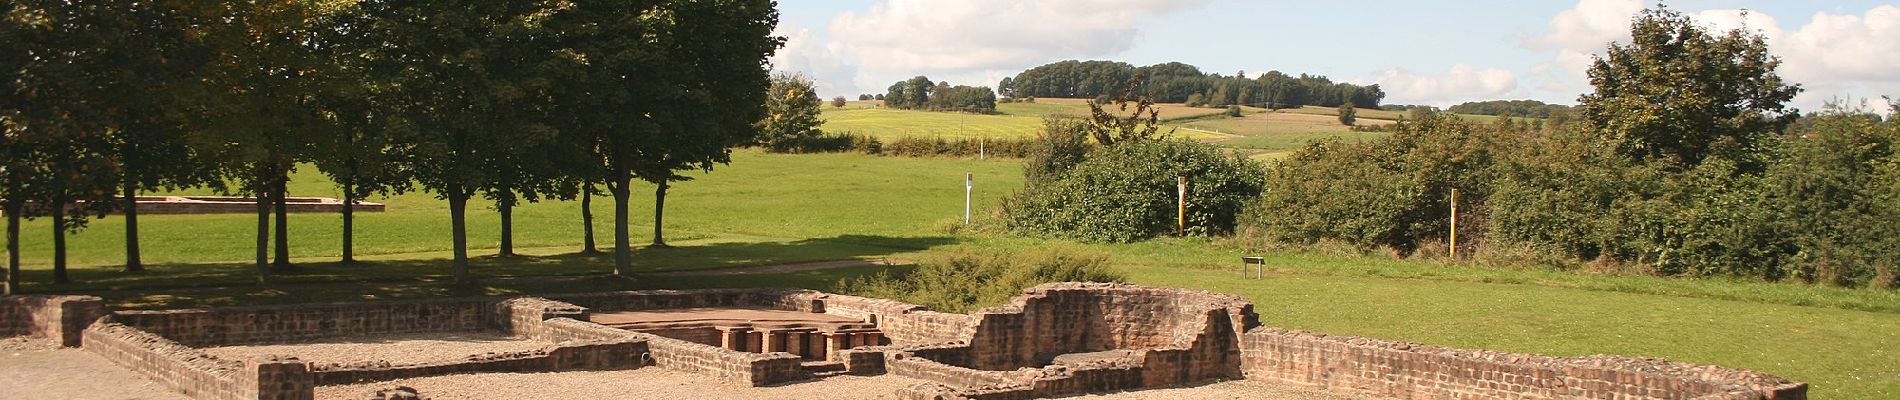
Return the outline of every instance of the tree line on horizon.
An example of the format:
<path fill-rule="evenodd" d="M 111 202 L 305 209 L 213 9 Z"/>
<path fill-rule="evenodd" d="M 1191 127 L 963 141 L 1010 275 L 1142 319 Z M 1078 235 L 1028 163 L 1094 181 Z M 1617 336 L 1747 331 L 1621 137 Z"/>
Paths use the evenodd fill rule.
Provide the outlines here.
<path fill-rule="evenodd" d="M 937 111 L 955 111 L 979 113 L 995 113 L 998 100 L 995 91 L 985 86 L 950 85 L 947 81 L 934 83 L 926 76 L 917 76 L 910 79 L 894 83 L 882 98 L 885 107 L 904 109 L 917 109 Z"/>
<path fill-rule="evenodd" d="M 1359 107 L 1378 108 L 1386 93 L 1376 84 L 1363 86 L 1333 81 L 1323 76 L 1303 74 L 1295 76 L 1273 70 L 1250 78 L 1244 70 L 1230 76 L 1204 72 L 1192 65 L 1174 62 L 1138 67 L 1123 62 L 1067 60 L 1038 66 L 1001 80 L 998 85 L 1000 94 L 1007 98 L 1040 97 L 1069 98 L 1100 98 L 1117 96 L 1131 79 L 1140 79 L 1141 85 L 1135 91 L 1157 103 L 1187 103 L 1198 106 L 1226 107 L 1234 104 L 1272 108 L 1291 108 L 1306 106 L 1336 107 L 1350 103 Z"/>
<path fill-rule="evenodd" d="M 667 188 L 688 172 L 730 162 L 730 148 L 751 143 L 766 112 L 767 63 L 784 39 L 770 35 L 779 15 L 770 0 L 611 2 L 330 0 L 276 0 L 249 2 L 0 0 L 0 129 L 0 203 L 7 217 L 7 294 L 18 291 L 20 221 L 48 217 L 53 224 L 54 282 L 67 283 L 64 237 L 112 209 L 126 215 L 126 272 L 141 272 L 135 196 L 142 192 L 198 187 L 254 197 L 257 205 L 256 264 L 260 282 L 289 267 L 285 203 L 287 178 L 298 167 L 311 164 L 339 185 L 344 198 L 343 262 L 352 262 L 350 204 L 371 195 L 423 190 L 449 202 L 456 282 L 470 282 L 464 221 L 470 199 L 491 200 L 502 217 L 501 255 L 512 255 L 511 208 L 523 202 L 580 197 L 584 204 L 603 189 L 614 198 L 615 274 L 631 274 L 628 203 L 633 179 L 656 183 L 655 245 L 663 245 L 658 222 Z M 586 209 L 586 250 L 595 252 L 590 211 Z"/>

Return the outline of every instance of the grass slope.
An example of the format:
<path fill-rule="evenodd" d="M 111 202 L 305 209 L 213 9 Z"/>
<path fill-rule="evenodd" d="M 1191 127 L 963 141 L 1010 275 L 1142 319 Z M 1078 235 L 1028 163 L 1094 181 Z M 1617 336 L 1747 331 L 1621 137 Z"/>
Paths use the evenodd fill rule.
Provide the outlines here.
<path fill-rule="evenodd" d="M 1021 184 L 1018 163 L 842 155 L 778 155 L 741 151 L 731 166 L 674 187 L 667 227 L 677 249 L 641 249 L 636 256 L 641 270 L 672 270 L 841 258 L 912 257 L 946 245 L 1005 250 L 1065 246 L 1105 253 L 1137 283 L 1235 293 L 1252 299 L 1265 322 L 1274 326 L 1450 346 L 1564 355 L 1622 354 L 1755 369 L 1813 383 L 1816 398 L 1881 399 L 1900 397 L 1900 293 L 1787 284 L 1578 274 L 1563 271 L 1498 269 L 1332 252 L 1239 250 L 1239 246 L 1198 239 L 1165 239 L 1122 245 L 1086 244 L 970 233 L 946 234 L 961 212 L 960 180 L 965 171 L 977 174 L 977 218 L 989 219 L 998 199 Z M 516 221 L 524 258 L 477 258 L 473 269 L 483 282 L 468 286 L 446 285 L 446 210 L 427 193 L 387 198 L 391 212 L 362 215 L 359 245 L 373 260 L 353 267 L 319 262 L 335 255 L 336 216 L 299 213 L 293 220 L 293 253 L 310 263 L 267 288 L 255 286 L 247 266 L 253 220 L 246 215 L 149 216 L 144 219 L 147 259 L 159 264 L 143 275 L 111 273 L 120 255 L 117 218 L 102 220 L 72 240 L 78 285 L 46 285 L 47 223 L 36 220 L 27 229 L 28 292 L 77 292 L 101 294 L 120 306 L 147 307 L 254 304 L 658 288 L 793 286 L 829 290 L 838 279 L 879 272 L 881 267 L 730 277 L 647 277 L 631 280 L 607 277 L 609 258 L 573 254 L 580 240 L 576 202 L 548 202 L 522 207 Z M 480 255 L 493 248 L 496 216 L 474 207 L 470 232 Z M 1244 280 L 1235 270 L 1238 255 L 1264 254 L 1275 270 L 1268 279 Z M 318 173 L 299 172 L 292 194 L 334 196 Z M 636 198 L 634 213 L 645 226 L 649 197 Z M 645 243 L 648 227 L 635 225 L 637 243 Z M 610 232 L 610 222 L 601 218 L 598 232 Z M 603 198 L 596 213 L 611 216 Z"/>

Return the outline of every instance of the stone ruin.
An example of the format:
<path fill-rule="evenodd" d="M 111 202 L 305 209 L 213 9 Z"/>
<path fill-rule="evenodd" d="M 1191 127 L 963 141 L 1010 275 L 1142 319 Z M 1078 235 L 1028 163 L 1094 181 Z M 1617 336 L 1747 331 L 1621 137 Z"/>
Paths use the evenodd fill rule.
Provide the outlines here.
<path fill-rule="evenodd" d="M 92 352 L 196 399 L 311 399 L 316 386 L 475 372 L 544 372 L 655 367 L 696 373 L 734 385 L 774 385 L 837 374 L 894 374 L 930 381 L 897 392 L 904 399 L 1023 399 L 1201 384 L 1221 380 L 1246 379 L 1354 396 L 1405 399 L 1515 398 L 1532 399 L 1805 399 L 1807 385 L 1756 372 L 1659 360 L 1606 356 L 1567 358 L 1456 349 L 1262 327 L 1250 304 L 1232 295 L 1116 284 L 1058 283 L 1028 289 L 1009 304 L 970 314 L 947 314 L 900 302 L 801 290 L 763 289 L 664 290 L 561 295 L 150 311 L 111 311 L 98 298 L 79 296 L 20 296 L 0 298 L 0 336 L 35 335 Z M 208 355 L 202 348 L 238 344 L 286 343 L 355 335 L 491 332 L 548 342 L 544 349 L 413 365 L 312 363 L 285 356 L 231 361 Z M 413 389 L 372 392 L 380 398 L 413 398 Z"/>

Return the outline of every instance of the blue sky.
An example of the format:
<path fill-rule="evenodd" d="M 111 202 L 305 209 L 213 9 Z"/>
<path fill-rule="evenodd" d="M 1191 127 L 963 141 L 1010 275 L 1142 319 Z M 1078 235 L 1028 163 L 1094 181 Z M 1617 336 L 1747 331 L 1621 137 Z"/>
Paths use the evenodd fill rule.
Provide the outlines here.
<path fill-rule="evenodd" d="M 920 74 L 958 84 L 988 85 L 1029 67 L 1067 59 L 1125 61 L 1137 66 L 1178 60 L 1212 72 L 1257 74 L 1268 70 L 1325 75 L 1337 80 L 1380 85 L 1389 93 L 1387 103 L 1446 105 L 1484 99 L 1533 99 L 1569 104 L 1589 89 L 1583 75 L 1592 54 L 1599 54 L 1608 42 L 1625 38 L 1631 15 L 1654 1 L 1630 0 L 1532 1 L 1481 0 L 1454 2 L 1360 0 L 1346 7 L 1337 2 L 1212 0 L 1176 1 L 1132 0 L 782 0 L 779 33 L 790 40 L 773 61 L 775 70 L 800 72 L 817 80 L 823 96 L 882 92 L 890 83 Z M 1828 99 L 1900 95 L 1900 6 L 1893 1 L 1698 0 L 1669 2 L 1669 6 L 1720 30 L 1745 26 L 1770 38 L 1771 51 L 1783 58 L 1782 76 L 1807 88 L 1795 105 L 1812 110 Z"/>

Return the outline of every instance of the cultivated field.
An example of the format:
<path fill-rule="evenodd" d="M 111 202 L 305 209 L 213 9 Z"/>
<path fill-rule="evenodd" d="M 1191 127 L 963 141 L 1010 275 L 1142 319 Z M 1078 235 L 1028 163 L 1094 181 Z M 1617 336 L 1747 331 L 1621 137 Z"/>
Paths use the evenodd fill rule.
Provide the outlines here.
<path fill-rule="evenodd" d="M 1034 137 L 1042 125 L 1044 117 L 1052 115 L 1088 116 L 1090 112 L 1085 99 L 1037 99 L 1036 103 L 1000 103 L 996 114 L 982 114 L 877 108 L 875 101 L 848 102 L 846 107 L 838 108 L 825 105 L 821 117 L 825 120 L 824 131 L 838 133 L 844 132 L 862 134 L 884 139 L 893 139 L 905 137 L 986 138 L 1006 139 Z M 1222 114 L 1224 109 L 1186 107 L 1180 104 L 1158 104 L 1159 117 L 1163 119 L 1179 119 Z M 1197 138 L 1205 136 L 1183 131 L 1183 135 Z"/>
<path fill-rule="evenodd" d="M 1267 325 L 1451 346 L 1561 355 L 1624 354 L 1759 370 L 1815 384 L 1815 398 L 1892 398 L 1900 395 L 1900 320 L 1900 293 L 1725 280 L 1666 279 L 1448 264 L 1345 251 L 1251 251 L 1238 244 L 1195 239 L 1166 239 L 1123 245 L 1088 244 L 952 230 L 960 221 L 963 173 L 976 173 L 976 218 L 987 224 L 999 199 L 1020 185 L 1020 165 L 1011 161 L 882 157 L 843 154 L 783 155 L 738 151 L 733 164 L 674 187 L 668 203 L 668 232 L 676 249 L 640 249 L 635 256 L 640 271 L 665 271 L 851 258 L 915 258 L 952 248 L 1022 250 L 1061 247 L 1105 254 L 1137 284 L 1215 290 L 1249 297 Z M 385 198 L 391 212 L 360 215 L 358 247 L 373 260 L 353 267 L 324 263 L 336 254 L 338 216 L 299 214 L 291 218 L 293 253 L 307 263 L 269 288 L 257 287 L 248 265 L 254 220 L 248 215 L 148 216 L 142 219 L 150 272 L 136 276 L 113 273 L 121 253 L 119 219 L 106 218 L 72 239 L 76 285 L 48 285 L 46 220 L 27 225 L 26 291 L 38 293 L 76 291 L 100 295 L 122 307 L 149 308 L 665 288 L 789 286 L 831 290 L 840 279 L 901 267 L 867 266 L 783 273 L 718 276 L 642 276 L 632 280 L 608 277 L 610 258 L 574 254 L 580 243 L 578 201 L 543 202 L 517 209 L 517 238 L 528 257 L 476 259 L 472 270 L 482 282 L 467 287 L 445 284 L 448 241 L 445 205 L 426 193 Z M 470 208 L 472 254 L 493 252 L 497 217 L 479 206 Z M 1274 272 L 1266 280 L 1243 280 L 1234 269 L 1241 255 L 1265 255 Z M 318 173 L 298 172 L 291 194 L 335 196 Z M 642 194 L 634 203 L 636 243 L 646 243 L 651 199 Z M 597 227 L 604 247 L 611 231 L 607 199 L 596 198 Z"/>

